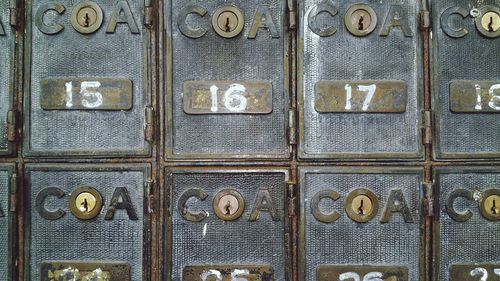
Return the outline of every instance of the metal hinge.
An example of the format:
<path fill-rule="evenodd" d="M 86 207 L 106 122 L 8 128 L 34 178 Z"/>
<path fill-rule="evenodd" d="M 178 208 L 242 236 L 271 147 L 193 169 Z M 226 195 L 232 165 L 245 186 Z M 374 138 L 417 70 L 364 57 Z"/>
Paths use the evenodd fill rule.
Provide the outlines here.
<path fill-rule="evenodd" d="M 154 9 L 151 5 L 151 0 L 144 0 L 144 25 L 148 28 L 152 28 L 152 27 L 154 23 Z"/>
<path fill-rule="evenodd" d="M 422 136 L 422 143 L 425 145 L 432 144 L 432 140 L 433 138 L 432 133 L 432 129 L 431 125 L 433 122 L 433 115 L 431 111 L 424 111 L 423 114 Z"/>
<path fill-rule="evenodd" d="M 155 209 L 154 197 L 155 191 L 155 183 L 153 179 L 152 178 L 148 178 L 144 183 L 144 187 L 146 191 L 146 194 L 147 198 L 146 197 L 147 205 L 147 213 L 150 214 L 154 213 Z"/>
<path fill-rule="evenodd" d="M 151 107 L 146 107 L 145 114 L 145 123 L 144 136 L 146 141 L 151 142 L 153 141 L 154 137 L 154 109 Z"/>
<path fill-rule="evenodd" d="M 289 117 L 289 122 L 287 132 L 288 141 L 290 145 L 295 145 L 297 144 L 296 135 L 296 110 L 294 109 L 290 109 L 288 119 Z"/>
<path fill-rule="evenodd" d="M 288 214 L 290 218 L 292 218 L 296 216 L 297 199 L 296 192 L 296 184 L 292 183 L 288 183 L 288 197 L 287 195 L 288 201 Z"/>
<path fill-rule="evenodd" d="M 288 15 L 289 21 L 288 26 L 289 30 L 292 30 L 296 28 L 296 19 L 297 15 L 296 10 L 296 1 L 294 0 L 289 0 L 287 1 L 288 7 Z"/>
<path fill-rule="evenodd" d="M 20 26 L 20 17 L 19 10 L 17 6 L 17 0 L 10 0 L 10 25 L 16 29 L 18 29 Z"/>
<path fill-rule="evenodd" d="M 9 211 L 12 212 L 16 212 L 17 208 L 17 181 L 18 179 L 17 174 L 13 174 L 10 179 L 10 183 L 9 202 Z"/>
<path fill-rule="evenodd" d="M 14 110 L 9 110 L 7 114 L 7 125 L 6 132 L 7 140 L 10 142 L 15 142 L 17 139 L 17 112 Z"/>
<path fill-rule="evenodd" d="M 431 20 L 430 11 L 426 10 L 422 10 L 420 13 L 420 30 L 426 30 L 430 28 L 431 26 Z"/>
<path fill-rule="evenodd" d="M 434 215 L 434 206 L 435 208 L 434 199 L 434 183 L 430 182 L 425 182 L 423 183 L 424 197 L 424 215 L 428 217 L 433 217 Z"/>

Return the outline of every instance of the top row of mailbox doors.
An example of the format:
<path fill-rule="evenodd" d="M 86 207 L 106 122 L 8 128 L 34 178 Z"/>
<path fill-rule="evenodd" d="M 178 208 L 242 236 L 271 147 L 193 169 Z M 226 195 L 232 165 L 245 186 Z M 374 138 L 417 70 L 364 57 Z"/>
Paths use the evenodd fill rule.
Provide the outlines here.
<path fill-rule="evenodd" d="M 357 1 L 301 0 L 298 26 L 297 115 L 290 108 L 290 59 L 286 1 L 272 0 L 261 1 L 257 4 L 243 1 L 228 4 L 223 1 L 166 1 L 164 7 L 166 43 L 162 49 L 162 107 L 155 107 L 151 97 L 153 85 L 151 78 L 153 32 L 143 22 L 143 5 L 131 0 L 96 2 L 51 1 L 33 0 L 27 2 L 24 73 L 25 82 L 23 153 L 28 157 L 129 157 L 150 155 L 155 137 L 161 130 L 164 154 L 167 159 L 287 159 L 298 135 L 298 155 L 302 159 L 345 160 L 417 160 L 423 158 L 422 129 L 434 120 L 434 156 L 438 159 L 500 159 L 500 92 L 499 67 L 500 5 L 493 3 L 470 7 L 457 0 L 433 4 L 432 72 L 433 108 L 429 115 L 422 111 L 422 50 L 419 23 L 421 8 L 417 1 L 398 0 L 364 4 Z M 9 0 L 0 2 L 0 46 L 2 50 L 0 70 L 0 120 L 7 128 L 1 136 L 0 147 L 3 154 L 11 154 L 12 148 L 8 141 L 16 115 L 11 109 L 13 102 L 14 37 L 9 25 Z M 155 128 L 155 116 L 161 116 L 160 128 Z"/>

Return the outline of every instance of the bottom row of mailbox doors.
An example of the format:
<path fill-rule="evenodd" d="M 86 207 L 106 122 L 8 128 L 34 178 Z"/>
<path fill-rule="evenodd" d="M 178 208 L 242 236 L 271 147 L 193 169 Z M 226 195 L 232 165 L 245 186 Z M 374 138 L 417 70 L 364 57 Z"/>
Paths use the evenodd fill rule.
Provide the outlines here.
<path fill-rule="evenodd" d="M 26 280 L 148 280 L 149 215 L 151 207 L 148 203 L 150 167 L 146 165 L 52 165 L 32 164 L 25 168 L 25 234 Z M 362 167 L 301 167 L 298 174 L 300 214 L 299 241 L 299 280 L 387 280 L 423 280 L 423 170 L 418 168 Z M 288 243 L 290 227 L 286 197 L 289 179 L 288 169 L 243 168 L 225 169 L 195 168 L 176 168 L 167 170 L 165 194 L 165 218 L 163 243 L 165 260 L 164 280 L 289 280 L 291 268 Z M 500 226 L 500 167 L 441 167 L 434 170 L 436 205 L 434 219 L 434 266 L 436 280 L 500 280 L 499 236 Z M 15 167 L 3 164 L 0 169 L 0 231 L 3 238 L 15 232 L 8 228 L 14 216 L 9 207 L 9 188 Z M 13 267 L 10 239 L 1 239 L 0 279 L 5 280 Z"/>

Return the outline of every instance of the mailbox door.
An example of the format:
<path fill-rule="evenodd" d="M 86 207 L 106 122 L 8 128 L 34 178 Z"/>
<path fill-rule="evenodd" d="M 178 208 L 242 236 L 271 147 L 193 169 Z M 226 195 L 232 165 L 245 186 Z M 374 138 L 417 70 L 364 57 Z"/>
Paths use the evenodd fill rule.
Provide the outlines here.
<path fill-rule="evenodd" d="M 12 276 L 12 265 L 15 247 L 14 246 L 15 236 L 16 230 L 14 220 L 15 222 L 15 213 L 13 213 L 10 204 L 11 192 L 15 191 L 15 186 L 12 186 L 13 182 L 12 179 L 14 172 L 14 165 L 8 164 L 0 164 L 0 238 L 1 236 L 0 245 L 0 280 L 11 280 Z"/>
<path fill-rule="evenodd" d="M 149 280 L 147 264 L 143 264 L 145 249 L 148 244 L 147 230 L 148 224 L 148 215 L 144 213 L 144 202 L 145 182 L 150 178 L 150 168 L 146 165 L 108 165 L 66 164 L 62 165 L 52 164 L 29 164 L 26 168 L 25 183 L 29 200 L 26 205 L 26 239 L 25 251 L 27 258 L 25 280 L 69 280 L 73 278 L 95 278 L 100 277 L 104 280 L 117 281 Z"/>
<path fill-rule="evenodd" d="M 28 156 L 61 157 L 95 157 L 146 156 L 150 154 L 150 145 L 145 136 L 144 130 L 147 124 L 146 115 L 151 110 L 150 83 L 148 76 L 151 32 L 143 26 L 143 5 L 141 1 L 86 1 L 82 2 L 63 0 L 57 2 L 38 0 L 27 0 L 25 84 L 25 123 L 24 154 Z"/>
<path fill-rule="evenodd" d="M 298 36 L 298 72 L 299 148 L 299 157 L 305 159 L 342 160 L 373 160 L 392 159 L 403 160 L 423 158 L 420 131 L 422 116 L 421 108 L 422 90 L 421 40 L 418 25 L 420 1 L 408 0 L 359 3 L 358 0 L 341 1 L 335 0 L 305 0 L 300 7 L 300 22 Z"/>
<path fill-rule="evenodd" d="M 0 54 L 0 133 L 0 155 L 12 154 L 12 147 L 7 138 L 7 128 L 10 121 L 11 123 L 13 117 L 9 111 L 11 111 L 13 105 L 14 83 L 14 45 L 15 39 L 14 32 L 9 23 L 10 14 L 9 5 L 9 1 L 3 1 L 0 4 L 0 49 L 2 50 Z"/>

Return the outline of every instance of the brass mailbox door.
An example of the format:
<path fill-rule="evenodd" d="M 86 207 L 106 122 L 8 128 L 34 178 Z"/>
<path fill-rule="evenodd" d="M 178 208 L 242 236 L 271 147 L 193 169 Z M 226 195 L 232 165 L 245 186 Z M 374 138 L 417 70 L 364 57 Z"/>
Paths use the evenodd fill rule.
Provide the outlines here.
<path fill-rule="evenodd" d="M 25 210 L 25 242 L 25 253 L 26 257 L 25 280 L 96 280 L 125 281 L 148 280 L 148 265 L 145 261 L 145 248 L 149 240 L 147 236 L 149 215 L 144 212 L 145 184 L 150 179 L 150 166 L 141 164 L 123 164 L 119 165 L 99 164 L 29 164 L 26 168 L 25 177 L 28 199 Z"/>
<path fill-rule="evenodd" d="M 60 157 L 74 157 L 147 156 L 151 151 L 145 129 L 150 121 L 145 118 L 152 112 L 149 72 L 150 61 L 149 57 L 151 32 L 143 25 L 143 1 L 73 1 L 65 0 L 57 1 L 27 0 L 25 64 L 25 121 L 24 156 Z"/>
<path fill-rule="evenodd" d="M 299 280 L 396 280 L 400 281 L 423 280 L 423 237 L 421 233 L 423 218 L 421 208 L 423 169 L 417 168 L 363 167 L 299 167 L 300 200 L 299 263 Z"/>
<path fill-rule="evenodd" d="M 385 1 L 362 3 L 356 0 L 343 1 L 333 0 L 300 0 L 300 23 L 298 33 L 298 69 L 299 153 L 300 159 L 345 160 L 406 160 L 423 158 L 423 149 L 420 136 L 422 117 L 421 107 L 422 93 L 421 39 L 418 27 L 420 7 L 420 1 L 411 0 Z"/>
<path fill-rule="evenodd" d="M 500 280 L 500 258 L 498 254 L 500 242 L 498 234 L 500 230 L 500 166 L 480 167 L 458 167 L 441 167 L 435 168 L 434 175 L 437 190 L 438 206 L 434 222 L 434 280 L 464 281 L 487 280 Z"/>
<path fill-rule="evenodd" d="M 0 155 L 12 154 L 12 146 L 9 140 L 9 131 L 8 127 L 13 123 L 15 117 L 12 112 L 14 89 L 14 65 L 15 57 L 14 59 L 15 37 L 14 32 L 9 23 L 10 14 L 9 5 L 9 1 L 2 1 L 0 4 L 0 63 L 1 61 L 0 68 Z"/>
<path fill-rule="evenodd" d="M 165 128 L 165 154 L 167 159 L 282 158 L 290 157 L 287 137 L 289 101 L 288 33 L 286 29 L 286 1 L 270 0 L 256 2 L 242 1 L 193 1 L 174 0 L 165 2 L 166 33 L 168 42 L 166 51 L 165 92 L 165 117 L 163 121 Z"/>
<path fill-rule="evenodd" d="M 448 1 L 433 1 L 433 54 L 431 63 L 435 118 L 435 135 L 434 156 L 439 159 L 500 159 L 500 132 L 498 125 L 500 114 L 500 78 L 499 74 L 500 64 L 499 54 L 500 50 L 500 4 L 499 0 L 471 1 L 452 0 Z"/>
<path fill-rule="evenodd" d="M 16 230 L 14 222 L 15 218 L 12 207 L 10 203 L 10 199 L 16 187 L 11 185 L 13 184 L 12 178 L 14 175 L 14 165 L 8 164 L 0 164 L 0 238 L 0 279 L 5 280 L 12 280 L 13 264 L 15 253 L 15 232 Z"/>
<path fill-rule="evenodd" d="M 289 171 L 283 169 L 249 168 L 240 167 L 228 168 L 180 168 L 168 168 L 166 172 L 167 187 L 166 205 L 167 215 L 165 229 L 168 237 L 164 249 L 167 254 L 167 280 L 197 281 L 202 280 L 289 280 L 289 258 L 287 250 L 288 224 L 288 212 L 285 198 Z"/>

